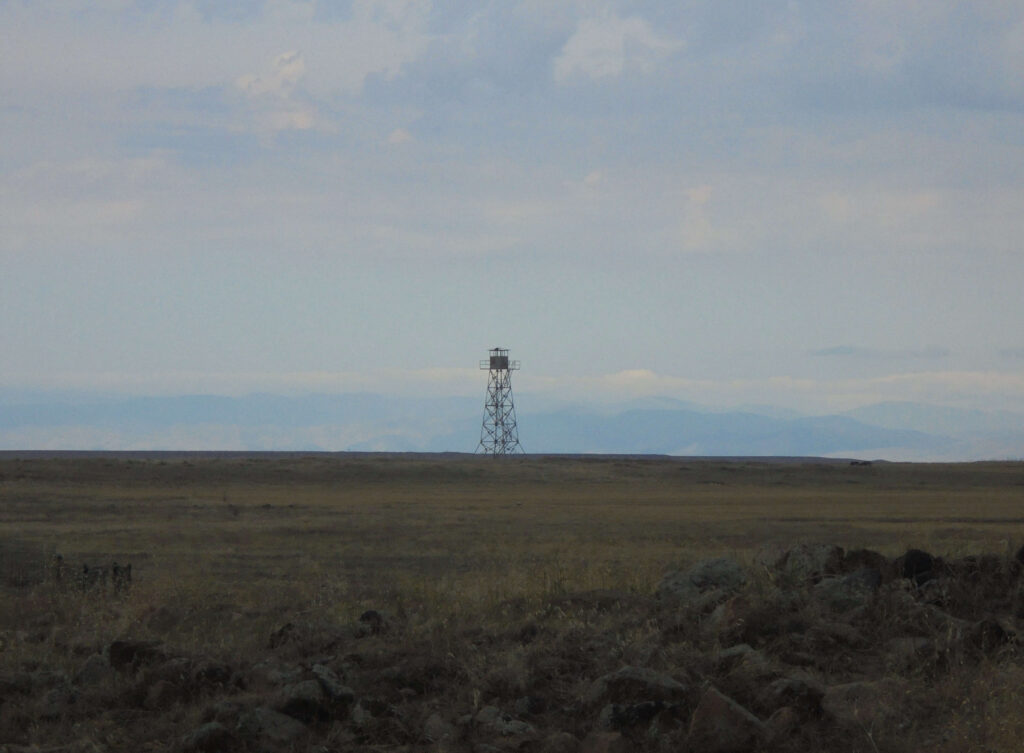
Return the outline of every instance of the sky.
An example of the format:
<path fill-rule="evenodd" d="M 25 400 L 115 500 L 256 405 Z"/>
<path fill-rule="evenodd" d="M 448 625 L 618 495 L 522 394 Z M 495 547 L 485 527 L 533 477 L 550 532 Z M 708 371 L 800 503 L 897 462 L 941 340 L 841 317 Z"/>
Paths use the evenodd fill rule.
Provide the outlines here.
<path fill-rule="evenodd" d="M 825 0 L 778 2 L 294 0 L 0 0 L 0 389 L 92 391 L 130 395 L 377 392 L 400 395 L 482 395 L 487 380 L 477 367 L 491 346 L 507 347 L 522 363 L 515 389 L 561 399 L 616 400 L 658 395 L 712 405 L 769 404 L 807 412 L 839 411 L 889 399 L 988 409 L 1024 410 L 1024 31 L 1024 5 L 1018 1 Z"/>

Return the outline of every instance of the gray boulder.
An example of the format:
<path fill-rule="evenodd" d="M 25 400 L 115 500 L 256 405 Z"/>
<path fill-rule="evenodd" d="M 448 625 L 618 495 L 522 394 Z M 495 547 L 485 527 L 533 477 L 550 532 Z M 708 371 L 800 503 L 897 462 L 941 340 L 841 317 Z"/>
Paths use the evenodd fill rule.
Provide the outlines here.
<path fill-rule="evenodd" d="M 325 715 L 325 693 L 318 680 L 306 680 L 283 687 L 279 693 L 274 706 L 277 711 L 306 723 L 311 722 Z"/>
<path fill-rule="evenodd" d="M 841 547 L 833 545 L 804 543 L 790 549 L 783 553 L 774 564 L 772 568 L 782 579 L 794 584 L 820 581 L 823 577 L 836 575 L 842 571 L 844 563 L 844 551 Z"/>
<path fill-rule="evenodd" d="M 294 718 L 287 715 L 265 707 L 256 707 L 243 711 L 239 714 L 236 730 L 240 736 L 251 739 L 258 739 L 269 743 L 286 744 L 293 743 L 307 733 L 307 727 Z"/>
<path fill-rule="evenodd" d="M 903 695 L 903 683 L 895 679 L 885 679 L 878 681 L 861 681 L 832 686 L 826 689 L 821 700 L 821 707 L 827 715 L 840 724 L 865 728 L 870 728 L 875 724 L 891 719 L 899 714 L 899 702 Z"/>
<path fill-rule="evenodd" d="M 423 734 L 427 741 L 434 742 L 439 742 L 453 738 L 456 734 L 456 729 L 454 725 L 446 721 L 439 713 L 434 713 L 426 720 L 423 730 Z"/>
<path fill-rule="evenodd" d="M 100 654 L 92 654 L 85 662 L 74 677 L 74 684 L 88 687 L 100 685 L 117 677 L 118 673 L 112 667 L 106 657 Z"/>
<path fill-rule="evenodd" d="M 816 598 L 834 611 L 846 611 L 865 604 L 880 587 L 882 580 L 881 573 L 871 568 L 864 568 L 844 576 L 823 578 L 814 586 L 813 593 Z"/>
<path fill-rule="evenodd" d="M 297 665 L 283 665 L 268 659 L 255 664 L 252 668 L 253 675 L 267 684 L 278 686 L 297 682 L 303 677 L 303 668 Z"/>
<path fill-rule="evenodd" d="M 601 677 L 591 684 L 584 698 L 587 704 L 595 706 L 604 702 L 623 703 L 634 701 L 675 701 L 684 700 L 690 693 L 689 687 L 666 674 L 642 667 L 627 666 Z"/>
<path fill-rule="evenodd" d="M 657 588 L 656 593 L 659 598 L 666 601 L 677 602 L 685 606 L 702 610 L 713 606 L 746 583 L 747 579 L 745 571 L 739 563 L 729 557 L 701 560 L 686 571 L 670 571 L 662 579 Z"/>
<path fill-rule="evenodd" d="M 543 740 L 540 746 L 540 753 L 576 753 L 579 746 L 579 742 L 572 734 L 562 731 L 550 735 Z"/>
<path fill-rule="evenodd" d="M 703 694 L 691 718 L 688 741 L 691 748 L 709 753 L 737 753 L 750 750 L 766 732 L 766 727 L 758 718 L 745 708 L 714 688 L 708 688 Z"/>
<path fill-rule="evenodd" d="M 625 705 L 615 704 L 609 704 L 604 707 L 599 715 L 596 728 L 601 730 L 614 731 L 632 728 L 642 723 L 649 722 L 669 706 L 664 701 L 645 701 L 638 703 Z"/>
<path fill-rule="evenodd" d="M 53 720 L 64 716 L 77 702 L 79 698 L 78 694 L 72 687 L 64 685 L 52 688 L 46 692 L 36 705 L 36 716 L 40 719 Z"/>
<path fill-rule="evenodd" d="M 169 658 L 161 647 L 162 641 L 120 640 L 111 643 L 107 646 L 105 652 L 111 666 L 120 671 L 125 672 L 133 671 L 141 666 L 166 662 Z"/>
<path fill-rule="evenodd" d="M 486 706 L 479 711 L 474 718 L 476 725 L 488 733 L 503 737 L 512 737 L 535 738 L 537 734 L 536 729 L 530 724 L 517 719 L 493 706 Z"/>
<path fill-rule="evenodd" d="M 212 753 L 223 750 L 234 742 L 234 738 L 231 732 L 220 722 L 214 721 L 201 726 L 192 732 L 187 734 L 181 739 L 180 746 L 181 753 Z"/>
<path fill-rule="evenodd" d="M 322 664 L 315 664 L 312 668 L 312 673 L 320 684 L 323 690 L 332 702 L 338 704 L 351 704 L 354 700 L 354 693 L 351 688 L 343 684 L 340 678 L 328 667 Z"/>
<path fill-rule="evenodd" d="M 790 676 L 777 679 L 773 681 L 758 693 L 756 706 L 762 710 L 776 710 L 786 707 L 798 711 L 806 717 L 816 716 L 821 711 L 821 702 L 826 690 L 818 681 L 808 674 L 797 673 Z"/>

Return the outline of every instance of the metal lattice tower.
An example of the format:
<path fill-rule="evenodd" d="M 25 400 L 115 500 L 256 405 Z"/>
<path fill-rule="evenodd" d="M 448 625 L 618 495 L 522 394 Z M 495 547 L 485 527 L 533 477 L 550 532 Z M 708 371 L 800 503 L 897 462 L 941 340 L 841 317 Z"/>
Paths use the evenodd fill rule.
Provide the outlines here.
<path fill-rule="evenodd" d="M 489 371 L 488 383 L 480 442 L 476 451 L 495 456 L 519 453 L 524 452 L 519 442 L 515 412 L 511 386 L 511 372 L 520 368 L 519 361 L 509 361 L 508 349 L 497 347 L 490 350 L 489 360 L 480 361 L 480 369 Z"/>

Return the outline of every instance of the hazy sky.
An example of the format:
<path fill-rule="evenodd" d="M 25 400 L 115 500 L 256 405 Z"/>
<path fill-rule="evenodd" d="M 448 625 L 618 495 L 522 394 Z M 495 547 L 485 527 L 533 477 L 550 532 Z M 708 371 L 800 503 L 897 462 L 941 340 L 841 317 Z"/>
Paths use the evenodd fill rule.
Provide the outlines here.
<path fill-rule="evenodd" d="M 422 1 L 0 0 L 0 387 L 98 389 L 138 394 L 384 391 L 482 395 L 486 377 L 475 368 L 489 346 L 506 345 L 523 364 L 516 388 L 565 398 L 664 395 L 712 404 L 771 403 L 807 410 L 840 409 L 888 398 L 1024 410 L 1024 2 L 903 0 L 699 2 Z"/>

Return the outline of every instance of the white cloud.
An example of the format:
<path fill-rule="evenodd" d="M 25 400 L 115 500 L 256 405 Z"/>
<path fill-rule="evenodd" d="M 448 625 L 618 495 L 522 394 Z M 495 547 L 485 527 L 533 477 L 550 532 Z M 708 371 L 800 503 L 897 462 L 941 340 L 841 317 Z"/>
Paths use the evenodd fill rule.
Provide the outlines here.
<path fill-rule="evenodd" d="M 705 184 L 685 190 L 686 199 L 682 208 L 682 221 L 679 234 L 682 247 L 685 251 L 692 252 L 713 250 L 730 240 L 731 234 L 714 226 L 709 215 L 709 207 L 714 191 L 711 185 Z"/>
<path fill-rule="evenodd" d="M 587 377 L 540 377 L 525 373 L 517 379 L 524 390 L 575 396 L 589 400 L 620 400 L 641 397 L 671 397 L 706 405 L 730 408 L 747 404 L 767 404 L 794 409 L 807 414 L 843 411 L 885 401 L 912 401 L 964 407 L 1015 410 L 1024 409 L 1024 372 L 914 372 L 863 378 L 827 379 L 787 376 L 752 379 L 694 379 L 659 373 L 646 369 L 633 369 Z"/>
<path fill-rule="evenodd" d="M 305 62 L 299 52 L 291 51 L 278 54 L 272 63 L 270 72 L 262 75 L 247 74 L 236 80 L 236 87 L 248 97 L 256 117 L 258 130 L 274 133 L 289 130 L 329 129 L 330 125 L 318 115 L 317 107 L 299 91 L 298 87 L 306 72 Z"/>
<path fill-rule="evenodd" d="M 241 77 L 236 81 L 236 85 L 244 92 L 251 96 L 259 96 L 268 95 L 284 98 L 290 97 L 296 85 L 305 73 L 306 65 L 301 55 L 298 51 L 283 52 L 274 59 L 271 72 L 262 76 L 254 74 L 248 74 Z"/>
<path fill-rule="evenodd" d="M 407 143 L 413 140 L 413 137 L 409 131 L 403 128 L 396 128 L 388 135 L 387 142 L 392 145 L 397 145 Z"/>
<path fill-rule="evenodd" d="M 636 17 L 621 18 L 608 13 L 582 20 L 575 32 L 568 40 L 554 63 L 554 78 L 561 84 L 578 76 L 598 78 L 616 77 L 628 72 L 651 73 L 656 69 L 658 63 L 683 45 L 679 42 L 657 34 L 646 20 Z"/>
<path fill-rule="evenodd" d="M 260 11 L 243 20 L 226 23 L 206 19 L 192 3 L 183 1 L 124 11 L 101 10 L 91 3 L 79 10 L 64 2 L 45 9 L 42 3 L 0 3 L 0 28 L 4 29 L 0 83 L 12 91 L 71 96 L 147 88 L 199 88 L 228 86 L 259 62 L 286 49 L 301 49 L 306 67 L 304 86 L 317 98 L 359 91 L 370 74 L 396 75 L 403 64 L 416 58 L 430 40 L 426 30 L 428 5 L 420 2 L 381 3 L 375 0 L 356 0 L 347 17 L 322 22 L 313 18 L 314 3 L 303 0 L 274 0 L 264 3 Z M 264 85 L 273 84 L 279 72 L 256 74 Z"/>
<path fill-rule="evenodd" d="M 640 363 L 658 371 L 703 376 L 787 374 L 818 376 L 802 393 L 797 382 L 663 382 L 656 372 L 620 375 L 618 389 L 680 390 L 752 401 L 822 399 L 830 388 L 846 403 L 875 394 L 912 394 L 912 385 L 819 380 L 929 365 L 978 373 L 1009 365 L 994 358 L 1010 322 L 1020 321 L 1024 190 L 1018 107 L 1007 95 L 1023 91 L 1024 5 L 1008 2 L 955 13 L 949 2 L 771 4 L 739 10 L 708 0 L 676 6 L 598 3 L 433 4 L 415 0 L 356 0 L 337 16 L 306 0 L 264 0 L 249 13 L 200 13 L 192 0 L 139 3 L 125 13 L 80 1 L 0 2 L 0 249 L 24 250 L 3 291 L 9 356 L 40 373 L 102 367 L 122 353 L 134 363 L 223 369 L 220 355 L 230 345 L 249 368 L 347 368 L 339 352 L 368 367 L 387 357 L 377 343 L 392 343 L 424 364 L 445 363 L 435 344 L 455 331 L 489 328 L 482 293 L 493 278 L 513 280 L 507 322 L 535 333 L 537 349 L 572 341 L 604 358 L 594 369 L 613 371 Z M 70 285 L 77 297 L 56 291 L 51 272 L 26 285 L 27 259 L 47 257 L 61 273 L 67 260 L 102 254 L 108 259 L 161 258 L 240 260 L 237 271 L 167 277 L 158 265 L 95 264 L 101 286 Z M 167 312 L 147 317 L 149 299 L 124 306 L 124 322 L 144 320 L 153 331 L 100 357 L 113 289 L 133 290 L 143 278 Z M 932 341 L 950 347 L 949 361 L 893 364 L 807 357 L 808 349 L 848 341 L 877 352 Z M 173 322 L 203 310 L 181 291 L 237 290 L 237 301 L 209 313 L 175 360 L 155 346 L 182 331 Z M 311 321 L 340 322 L 328 338 L 288 348 Z M 260 276 L 244 259 L 282 259 L 280 272 Z M 233 333 L 275 328 L 291 335 L 237 342 Z M 83 348 L 66 334 L 66 321 L 81 322 Z M 337 287 L 318 299 L 310 287 Z M 249 312 L 249 300 L 273 304 Z M 260 136 L 279 148 L 258 149 Z M 555 381 L 569 395 L 578 385 Z"/>

